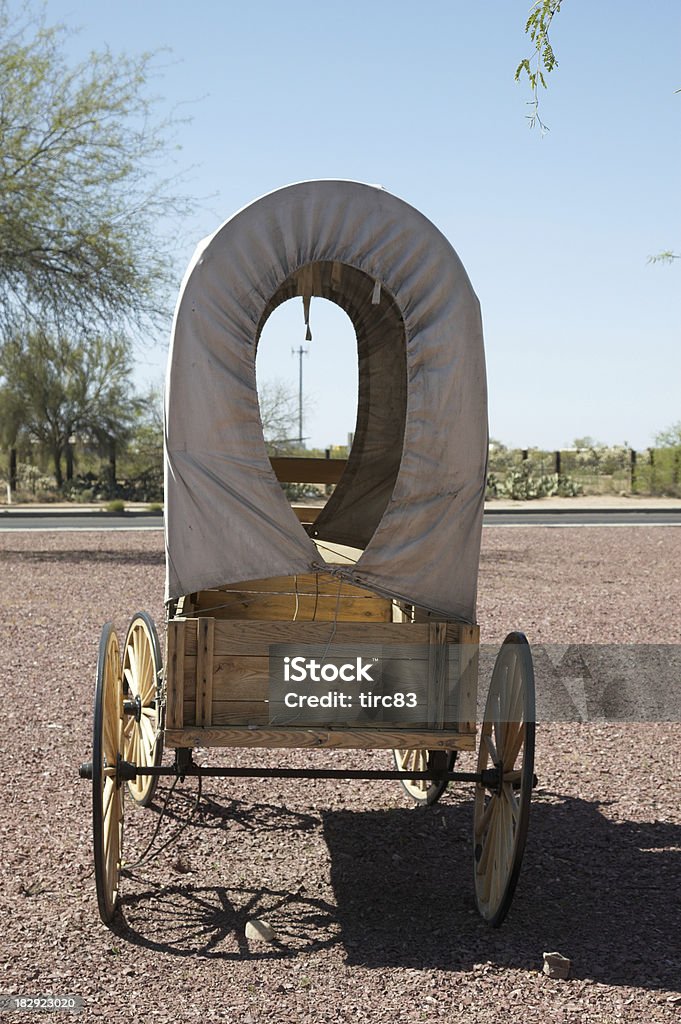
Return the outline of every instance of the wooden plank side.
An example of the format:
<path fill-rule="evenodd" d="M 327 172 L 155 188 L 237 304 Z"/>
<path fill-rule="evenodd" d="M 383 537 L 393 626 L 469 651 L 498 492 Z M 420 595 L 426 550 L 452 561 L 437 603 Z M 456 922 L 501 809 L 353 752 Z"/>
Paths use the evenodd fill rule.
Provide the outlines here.
<path fill-rule="evenodd" d="M 212 726 L 268 726 L 270 722 L 270 705 L 263 701 L 212 701 Z M 316 729 L 321 727 L 335 730 L 339 728 L 362 729 L 370 728 L 382 731 L 395 729 L 422 730 L 431 728 L 427 721 L 411 721 L 407 724 L 388 721 L 375 722 L 370 725 L 358 725 L 351 720 L 344 721 L 340 711 L 335 714 L 333 720 L 325 721 L 323 715 L 317 723 L 309 720 L 302 711 L 298 719 L 300 727 Z M 459 730 L 456 718 L 457 707 L 444 707 L 442 714 L 442 721 L 438 728 L 442 729 Z M 196 705 L 190 701 L 184 701 L 184 719 L 186 726 L 198 725 L 196 714 Z"/>
<path fill-rule="evenodd" d="M 336 597 L 340 589 L 341 596 L 379 598 L 372 590 L 343 581 L 339 581 L 324 573 L 307 573 L 288 576 L 273 577 L 230 584 L 200 592 L 207 599 L 217 595 L 236 592 L 278 594 L 291 594 L 297 592 L 301 594 L 316 594 Z"/>
<path fill-rule="evenodd" d="M 269 683 L 269 658 L 265 656 L 261 657 L 238 656 L 230 657 L 213 658 L 213 686 L 212 697 L 213 701 L 236 700 L 264 700 L 268 699 Z"/>
<path fill-rule="evenodd" d="M 300 522 L 307 524 L 311 524 L 315 522 L 322 510 L 323 506 L 319 505 L 292 504 L 292 509 Z"/>
<path fill-rule="evenodd" d="M 211 708 L 211 724 L 202 728 L 209 728 L 213 726 L 234 725 L 247 726 L 256 725 L 260 726 L 269 724 L 269 705 L 264 701 L 213 701 Z M 184 706 L 185 723 L 193 723 L 200 728 L 197 706 L 193 702 L 185 701 Z"/>
<path fill-rule="evenodd" d="M 268 699 L 270 665 L 268 655 L 254 656 L 247 655 L 223 656 L 213 656 L 213 700 L 264 700 Z M 415 677 L 425 679 L 427 656 L 421 646 L 401 645 L 391 645 L 383 650 L 383 671 L 390 674 L 395 691 L 401 687 L 406 690 Z M 197 658 L 184 656 L 185 699 L 194 701 L 194 688 L 197 675 Z"/>
<path fill-rule="evenodd" d="M 447 624 L 441 622 L 429 623 L 429 649 L 427 691 L 427 724 L 429 728 L 444 729 L 445 705 L 446 695 L 449 679 L 448 667 Z"/>
<path fill-rule="evenodd" d="M 244 620 L 217 620 L 215 626 L 215 657 L 237 655 L 266 656 L 273 644 L 374 644 L 428 644 L 428 625 L 382 623 L 317 623 L 275 622 L 261 623 Z"/>
<path fill-rule="evenodd" d="M 284 748 L 400 749 L 413 748 L 475 750 L 475 732 L 463 733 L 459 731 L 363 730 L 327 730 L 266 727 L 230 727 L 218 728 L 214 726 L 208 730 L 199 728 L 168 730 L 164 732 L 164 742 L 169 748 L 203 746 L 226 747 Z"/>
<path fill-rule="evenodd" d="M 195 725 L 205 727 L 212 725 L 212 712 L 214 667 L 213 660 L 215 620 L 208 617 L 198 618 L 197 632 L 196 689 Z"/>
<path fill-rule="evenodd" d="M 184 692 L 184 663 L 186 620 L 180 619 L 169 621 L 167 631 L 167 677 L 166 682 L 167 690 L 166 727 L 170 729 L 182 729 L 184 723 L 183 714 Z"/>
<path fill-rule="evenodd" d="M 338 483 L 346 467 L 347 459 L 330 459 L 295 457 L 272 457 L 270 461 L 274 472 L 278 480 L 285 483 L 307 483 L 334 484 Z"/>
<path fill-rule="evenodd" d="M 370 621 L 391 622 L 391 601 L 366 594 L 359 597 L 345 597 L 336 595 L 288 594 L 254 594 L 246 592 L 225 593 L 221 592 L 206 600 L 202 594 L 195 608 L 197 614 L 208 614 L 220 619 L 247 619 L 251 621 L 333 621 L 337 619 L 345 621 Z"/>
<path fill-rule="evenodd" d="M 459 727 L 465 732 L 475 732 L 477 711 L 478 666 L 479 654 L 479 625 L 463 626 L 461 630 L 460 647 L 461 670 L 459 692 L 459 710 L 458 717 Z"/>

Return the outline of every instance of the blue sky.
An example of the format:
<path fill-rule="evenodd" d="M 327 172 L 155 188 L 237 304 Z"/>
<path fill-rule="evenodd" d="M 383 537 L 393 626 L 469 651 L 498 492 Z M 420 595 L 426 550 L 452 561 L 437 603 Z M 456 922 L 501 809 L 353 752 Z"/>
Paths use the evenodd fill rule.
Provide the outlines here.
<path fill-rule="evenodd" d="M 81 30 L 68 44 L 75 59 L 104 46 L 130 53 L 168 47 L 152 89 L 160 96 L 159 114 L 175 108 L 192 119 L 178 130 L 180 167 L 188 168 L 187 189 L 202 199 L 196 212 L 179 226 L 177 285 L 196 242 L 249 200 L 295 180 L 339 177 L 381 184 L 422 211 L 447 235 L 463 261 L 482 304 L 488 368 L 491 435 L 512 446 L 559 447 L 587 434 L 605 442 L 647 447 L 656 432 L 681 419 L 681 264 L 648 266 L 649 254 L 681 246 L 679 192 L 681 93 L 681 4 L 676 0 L 566 0 L 551 34 L 559 64 L 540 103 L 549 134 L 527 128 L 529 86 L 513 82 L 514 67 L 530 50 L 523 31 L 530 0 L 437 0 L 419 5 L 403 0 L 346 0 L 341 4 L 260 0 L 225 2 L 158 0 L 47 0 L 47 18 Z M 343 442 L 354 424 L 356 377 L 353 335 L 345 314 L 319 299 L 312 307 L 313 342 L 304 363 L 308 412 L 304 431 L 315 446 Z M 273 315 L 264 339 L 258 375 L 297 383 L 298 362 L 290 353 L 305 337 L 298 303 Z M 138 382 L 162 380 L 165 339 L 157 338 L 139 354 Z"/>

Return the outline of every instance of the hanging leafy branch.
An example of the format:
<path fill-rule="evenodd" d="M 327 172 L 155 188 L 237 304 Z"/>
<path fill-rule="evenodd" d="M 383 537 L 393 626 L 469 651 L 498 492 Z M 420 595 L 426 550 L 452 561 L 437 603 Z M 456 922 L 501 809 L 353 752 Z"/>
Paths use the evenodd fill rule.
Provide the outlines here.
<path fill-rule="evenodd" d="M 664 263 L 671 264 L 675 260 L 681 259 L 681 254 L 677 254 L 670 250 L 667 250 L 651 256 L 648 259 L 648 263 Z"/>
<path fill-rule="evenodd" d="M 549 130 L 539 116 L 539 89 L 547 87 L 546 78 L 558 65 L 549 36 L 549 32 L 554 18 L 560 11 L 562 0 L 538 0 L 532 7 L 525 26 L 525 33 L 529 36 L 534 48 L 532 54 L 521 61 L 515 71 L 515 80 L 519 81 L 522 76 L 526 75 L 532 92 L 531 113 L 527 115 L 531 128 L 538 124 L 543 133 Z"/>

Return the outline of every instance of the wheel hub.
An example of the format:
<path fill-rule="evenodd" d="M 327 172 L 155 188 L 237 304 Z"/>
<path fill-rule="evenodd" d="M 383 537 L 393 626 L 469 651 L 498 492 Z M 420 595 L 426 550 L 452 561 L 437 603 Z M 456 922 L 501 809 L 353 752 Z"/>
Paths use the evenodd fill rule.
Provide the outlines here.
<path fill-rule="evenodd" d="M 142 715 L 142 703 L 139 694 L 132 699 L 125 699 L 123 703 L 123 710 L 125 714 L 134 717 L 136 723 L 140 723 Z"/>

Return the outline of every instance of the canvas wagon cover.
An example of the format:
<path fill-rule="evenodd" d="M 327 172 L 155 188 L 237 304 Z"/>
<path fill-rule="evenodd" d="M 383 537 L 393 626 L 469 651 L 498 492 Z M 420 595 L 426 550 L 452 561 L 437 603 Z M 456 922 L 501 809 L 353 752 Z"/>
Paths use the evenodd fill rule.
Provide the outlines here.
<path fill-rule="evenodd" d="M 479 305 L 462 264 L 447 239 L 418 211 L 378 186 L 330 180 L 305 182 L 274 191 L 241 210 L 198 246 L 183 282 L 175 315 L 166 386 L 166 508 L 167 600 L 202 589 L 268 577 L 331 570 L 293 512 L 270 466 L 260 419 L 255 370 L 257 340 L 268 314 L 291 295 L 322 295 L 348 311 L 357 331 L 360 378 L 356 435 L 346 471 L 314 530 L 317 536 L 364 548 L 358 563 L 341 570 L 350 581 L 464 621 L 474 622 L 487 452 L 486 376 Z"/>

